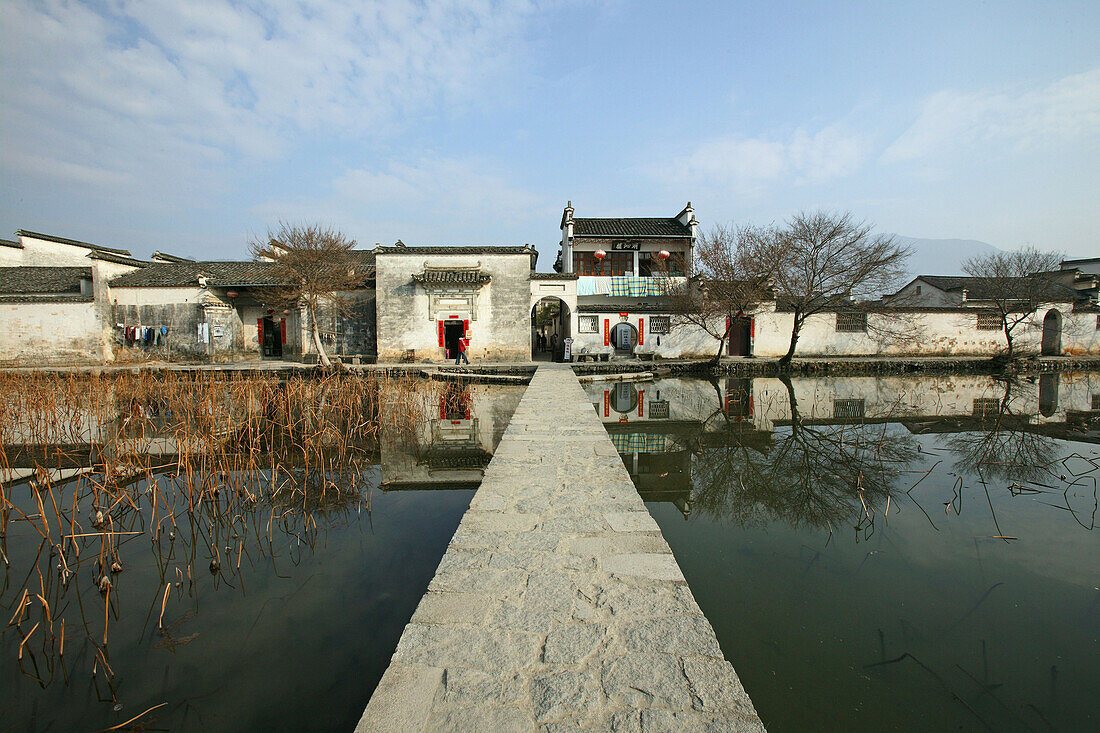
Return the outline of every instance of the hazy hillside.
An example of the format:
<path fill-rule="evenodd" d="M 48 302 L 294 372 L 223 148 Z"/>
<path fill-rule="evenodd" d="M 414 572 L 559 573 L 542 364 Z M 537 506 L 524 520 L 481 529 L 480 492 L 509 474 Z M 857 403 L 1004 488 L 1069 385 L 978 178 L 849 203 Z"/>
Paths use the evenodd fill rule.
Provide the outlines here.
<path fill-rule="evenodd" d="M 970 257 L 987 254 L 998 251 L 996 247 L 978 240 L 953 239 L 929 239 L 908 237 L 895 235 L 898 240 L 912 248 L 912 254 L 908 263 L 908 271 L 914 276 L 920 274 L 955 275 L 963 275 L 962 263 Z"/>

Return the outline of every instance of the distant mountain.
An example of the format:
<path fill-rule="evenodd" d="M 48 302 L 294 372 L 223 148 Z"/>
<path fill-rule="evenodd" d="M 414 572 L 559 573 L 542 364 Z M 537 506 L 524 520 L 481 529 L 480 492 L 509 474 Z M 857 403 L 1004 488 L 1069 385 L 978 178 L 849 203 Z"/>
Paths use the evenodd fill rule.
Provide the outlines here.
<path fill-rule="evenodd" d="M 912 251 L 907 267 L 910 274 L 909 281 L 914 276 L 921 274 L 950 275 L 964 275 L 962 264 L 971 257 L 993 253 L 999 251 L 996 247 L 982 241 L 961 239 L 937 239 L 917 238 L 894 235 L 898 241 L 911 247 Z"/>

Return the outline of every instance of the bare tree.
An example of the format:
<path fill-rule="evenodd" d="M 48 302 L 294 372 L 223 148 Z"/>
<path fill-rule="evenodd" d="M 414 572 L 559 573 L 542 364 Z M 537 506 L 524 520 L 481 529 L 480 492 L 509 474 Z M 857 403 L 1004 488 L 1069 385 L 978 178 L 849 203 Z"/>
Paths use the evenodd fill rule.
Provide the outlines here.
<path fill-rule="evenodd" d="M 1019 327 L 1025 328 L 1036 310 L 1044 303 L 1067 297 L 1065 287 L 1058 283 L 1053 272 L 1059 270 L 1063 254 L 1055 252 L 1043 252 L 1032 247 L 1026 247 L 1015 251 L 999 252 L 974 257 L 963 263 L 963 270 L 969 275 L 978 279 L 971 289 L 972 300 L 984 301 L 1000 320 L 1007 346 L 1004 358 L 1011 359 L 1015 350 L 1014 331 Z"/>
<path fill-rule="evenodd" d="M 277 228 L 269 230 L 264 241 L 256 240 L 250 241 L 250 251 L 255 258 L 272 262 L 278 279 L 282 284 L 272 289 L 272 300 L 285 306 L 304 306 L 308 314 L 313 343 L 322 364 L 330 367 L 331 362 L 323 346 L 318 327 L 317 314 L 321 302 L 329 304 L 341 313 L 349 312 L 344 294 L 362 285 L 365 276 L 356 269 L 357 260 L 352 253 L 357 243 L 333 228 L 316 224 L 299 225 L 280 222 Z"/>
<path fill-rule="evenodd" d="M 800 212 L 794 216 L 762 255 L 764 259 L 777 262 L 774 278 L 782 303 L 794 313 L 789 350 L 779 361 L 782 366 L 789 364 L 794 355 L 801 329 L 810 316 L 835 306 L 839 300 L 871 298 L 889 290 L 903 275 L 910 250 L 890 236 L 872 234 L 870 224 L 855 221 L 850 213 Z"/>
<path fill-rule="evenodd" d="M 694 253 L 696 276 L 669 288 L 667 301 L 677 326 L 689 326 L 701 329 L 718 341 L 718 348 L 710 364 L 716 364 L 719 360 L 736 318 L 749 312 L 761 303 L 774 298 L 771 280 L 777 261 L 771 256 L 778 233 L 773 227 L 734 226 L 718 224 L 701 235 Z"/>

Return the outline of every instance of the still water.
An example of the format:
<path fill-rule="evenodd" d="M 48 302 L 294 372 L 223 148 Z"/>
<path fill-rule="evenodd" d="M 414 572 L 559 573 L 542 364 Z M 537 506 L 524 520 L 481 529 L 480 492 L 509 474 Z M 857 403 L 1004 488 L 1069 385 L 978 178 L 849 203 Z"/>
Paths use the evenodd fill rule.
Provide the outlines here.
<path fill-rule="evenodd" d="M 192 473 L 180 469 L 181 433 L 155 429 L 143 442 L 152 453 L 138 458 L 152 469 L 135 476 L 127 491 L 99 493 L 119 497 L 100 520 L 91 516 L 93 488 L 113 480 L 96 464 L 53 470 L 48 493 L 43 474 L 32 467 L 59 454 L 59 446 L 7 440 L 4 494 L 8 499 L 0 580 L 0 670 L 0 731 L 99 730 L 137 718 L 134 729 L 240 731 L 353 729 L 439 561 L 522 394 L 522 387 L 450 387 L 436 383 L 403 398 L 425 407 L 416 423 L 398 432 L 385 412 L 369 419 L 380 430 L 357 447 L 368 452 L 349 483 L 327 471 L 311 475 L 311 491 L 258 492 L 256 501 L 240 499 L 239 476 L 199 467 Z M 138 410 L 151 415 L 150 405 L 116 398 L 113 393 L 92 412 L 62 421 L 76 438 L 126 432 Z M 290 450 L 273 473 L 279 482 L 304 475 Z M 59 515 L 79 525 L 60 534 L 54 521 L 47 542 L 40 516 Z M 182 480 L 204 482 L 212 471 L 221 491 L 191 492 Z M 252 405 L 259 386 L 285 397 L 286 385 L 244 385 Z M 162 427 L 180 423 L 161 406 L 153 423 Z M 213 439 L 219 450 L 239 451 L 240 446 L 219 435 Z M 116 453 L 124 443 L 113 437 L 110 448 Z M 66 456 L 89 450 L 83 443 Z M 340 386 L 326 393 L 334 403 Z M 263 435 L 265 422 L 253 425 Z"/>
<path fill-rule="evenodd" d="M 988 377 L 779 379 L 663 380 L 587 388 L 588 394 L 671 547 L 695 595 L 770 731 L 833 730 L 1096 730 L 1100 725 L 1100 532 L 1096 530 L 1100 447 L 1100 374 L 1060 374 L 1003 382 Z"/>

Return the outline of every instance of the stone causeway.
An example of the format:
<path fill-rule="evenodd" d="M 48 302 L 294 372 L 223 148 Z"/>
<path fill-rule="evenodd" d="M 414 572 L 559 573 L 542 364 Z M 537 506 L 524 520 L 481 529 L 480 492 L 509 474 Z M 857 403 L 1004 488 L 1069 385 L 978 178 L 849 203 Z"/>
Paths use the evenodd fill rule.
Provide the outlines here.
<path fill-rule="evenodd" d="M 730 663 L 723 656 L 711 626 L 701 612 L 665 539 L 644 505 L 618 455 L 572 370 L 566 365 L 539 365 L 429 586 L 402 635 L 389 665 L 355 731 L 562 731 L 585 730 L 640 731 L 763 731 L 764 727 Z"/>

